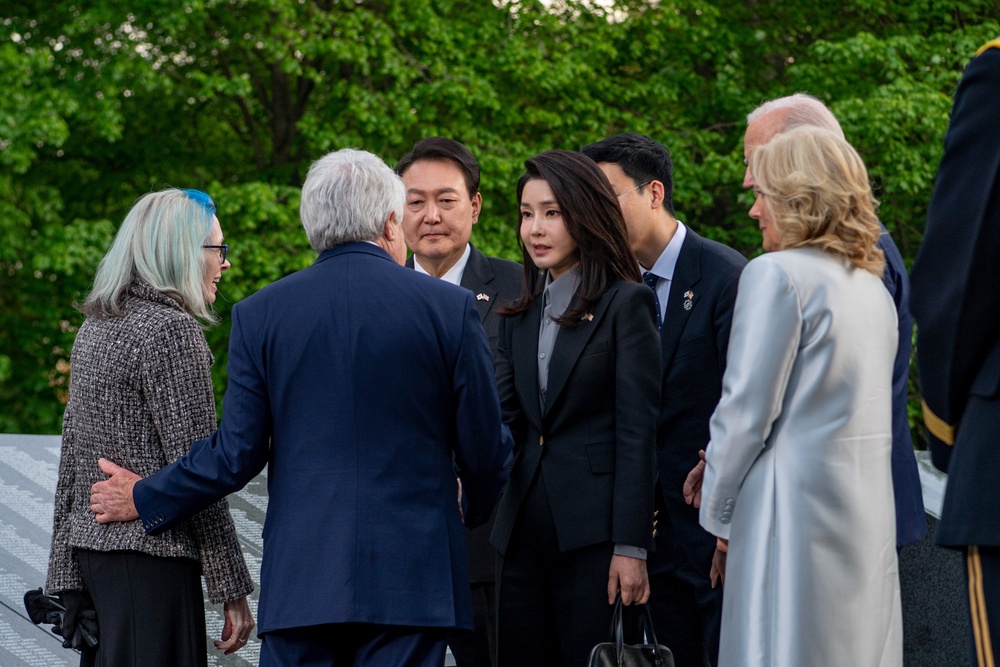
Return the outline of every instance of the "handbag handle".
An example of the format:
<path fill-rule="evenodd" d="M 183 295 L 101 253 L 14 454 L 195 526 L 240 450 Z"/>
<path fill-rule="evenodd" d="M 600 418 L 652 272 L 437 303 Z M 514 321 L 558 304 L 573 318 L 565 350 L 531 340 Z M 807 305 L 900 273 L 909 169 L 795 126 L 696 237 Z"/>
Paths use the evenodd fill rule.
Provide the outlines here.
<path fill-rule="evenodd" d="M 620 593 L 616 597 L 610 633 L 615 644 L 616 660 L 619 667 L 624 667 L 624 641 L 622 620 L 623 612 L 623 604 Z M 650 642 L 653 649 L 655 667 L 663 667 L 668 664 L 660 651 L 659 644 L 656 638 L 650 611 L 647 605 L 643 604 L 638 606 L 642 607 L 643 612 L 642 616 L 643 634 L 645 639 Z"/>

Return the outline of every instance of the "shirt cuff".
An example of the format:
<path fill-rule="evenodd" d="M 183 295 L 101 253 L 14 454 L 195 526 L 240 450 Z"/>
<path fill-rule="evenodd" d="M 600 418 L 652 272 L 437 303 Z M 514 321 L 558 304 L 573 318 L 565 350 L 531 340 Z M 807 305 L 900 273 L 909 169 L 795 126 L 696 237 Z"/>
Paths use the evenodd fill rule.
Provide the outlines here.
<path fill-rule="evenodd" d="M 639 559 L 645 561 L 647 557 L 647 550 L 643 548 L 627 545 L 619 544 L 615 544 L 614 551 L 614 555 L 619 556 L 624 556 Z"/>

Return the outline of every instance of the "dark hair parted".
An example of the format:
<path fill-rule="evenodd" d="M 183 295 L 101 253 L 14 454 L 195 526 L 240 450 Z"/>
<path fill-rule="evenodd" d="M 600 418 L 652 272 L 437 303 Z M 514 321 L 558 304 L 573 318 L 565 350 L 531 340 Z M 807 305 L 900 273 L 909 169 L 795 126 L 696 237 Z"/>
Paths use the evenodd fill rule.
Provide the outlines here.
<path fill-rule="evenodd" d="M 673 181 L 672 170 L 672 161 L 668 149 L 648 136 L 632 132 L 627 132 L 586 145 L 581 149 L 582 153 L 597 163 L 605 162 L 618 165 L 622 170 L 635 184 L 641 193 L 646 184 L 654 180 L 660 181 L 664 188 L 664 205 L 669 214 L 674 215 L 672 196 Z"/>
<path fill-rule="evenodd" d="M 462 173 L 470 198 L 474 198 L 480 187 L 480 170 L 478 162 L 468 148 L 459 142 L 452 139 L 441 137 L 428 137 L 417 142 L 408 153 L 401 158 L 395 167 L 396 174 L 402 177 L 407 169 L 419 161 L 452 161 Z"/>
<path fill-rule="evenodd" d="M 520 204 L 525 184 L 532 180 L 545 180 L 550 187 L 559 206 L 567 231 L 576 244 L 579 257 L 580 284 L 568 310 L 556 320 L 559 325 L 571 328 L 577 326 L 614 282 L 621 280 L 640 283 L 638 264 L 630 251 L 624 219 L 615 193 L 606 177 L 593 160 L 578 152 L 562 150 L 548 150 L 524 162 L 526 171 L 517 182 L 517 199 Z M 511 316 L 529 309 L 538 295 L 542 279 L 538 268 L 529 255 L 519 232 L 518 241 L 522 254 L 525 278 L 523 292 L 517 301 L 498 312 L 502 315 Z"/>

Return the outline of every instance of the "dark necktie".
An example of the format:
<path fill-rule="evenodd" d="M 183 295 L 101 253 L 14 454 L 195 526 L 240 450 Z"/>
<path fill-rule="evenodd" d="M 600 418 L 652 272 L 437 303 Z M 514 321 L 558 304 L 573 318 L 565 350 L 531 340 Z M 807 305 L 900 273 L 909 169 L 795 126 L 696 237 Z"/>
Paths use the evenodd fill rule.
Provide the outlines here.
<path fill-rule="evenodd" d="M 657 286 L 658 276 L 648 271 L 643 273 L 643 283 L 653 291 L 656 309 L 656 319 L 658 328 L 662 328 L 661 309 L 656 288 Z"/>

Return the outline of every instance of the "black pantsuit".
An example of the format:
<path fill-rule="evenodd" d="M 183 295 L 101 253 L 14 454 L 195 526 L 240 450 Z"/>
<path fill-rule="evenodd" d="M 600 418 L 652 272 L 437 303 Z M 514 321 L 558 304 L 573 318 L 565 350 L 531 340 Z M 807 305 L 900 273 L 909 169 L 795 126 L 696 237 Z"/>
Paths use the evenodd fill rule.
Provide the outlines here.
<path fill-rule="evenodd" d="M 194 559 L 159 557 L 132 551 L 103 552 L 78 549 L 77 554 L 82 576 L 95 605 L 100 633 L 95 663 L 96 667 L 146 667 L 207 666 L 207 643 L 200 563 Z"/>
<path fill-rule="evenodd" d="M 607 601 L 608 576 L 614 545 L 651 548 L 655 469 L 656 416 L 659 404 L 659 343 L 652 292 L 642 285 L 622 282 L 613 284 L 577 327 L 559 327 L 549 360 L 545 409 L 540 405 L 538 364 L 541 297 L 527 310 L 502 322 L 498 349 L 497 380 L 504 420 L 515 435 L 515 462 L 499 505 L 491 541 L 502 557 L 498 587 L 498 665 L 505 667 L 539 664 L 578 667 L 584 663 L 593 645 L 606 639 L 612 610 Z"/>
<path fill-rule="evenodd" d="M 543 480 L 538 478 L 525 500 L 505 558 L 500 559 L 498 568 L 501 585 L 498 619 L 504 633 L 500 638 L 499 664 L 523 667 L 550 667 L 554 665 L 584 665 L 593 645 L 607 636 L 613 609 L 607 602 L 607 583 L 613 545 L 608 542 L 563 552 L 559 550 Z"/>

